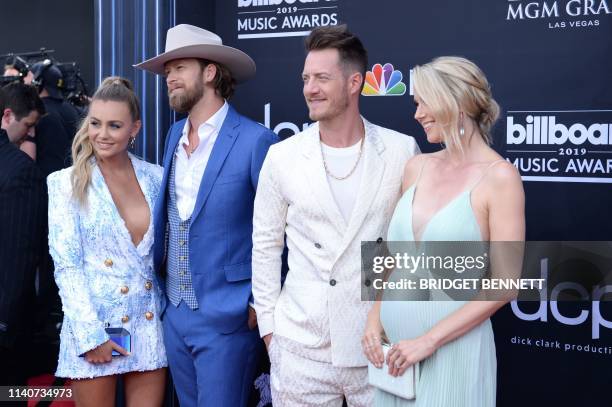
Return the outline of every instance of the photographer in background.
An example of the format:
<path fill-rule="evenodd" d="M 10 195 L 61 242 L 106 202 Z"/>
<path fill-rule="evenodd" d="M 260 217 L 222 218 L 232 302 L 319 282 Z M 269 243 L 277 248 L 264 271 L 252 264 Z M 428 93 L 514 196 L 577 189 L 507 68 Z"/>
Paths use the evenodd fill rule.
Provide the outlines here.
<path fill-rule="evenodd" d="M 26 137 L 34 135 L 34 127 L 46 110 L 34 87 L 15 82 L 0 89 L 0 113 L 1 117 L 0 142 L 0 317 L 0 385 L 17 385 L 24 384 L 28 373 L 29 340 L 32 327 L 31 311 L 34 304 L 36 269 L 46 244 L 46 210 L 47 206 L 44 177 L 33 161 L 15 145 Z"/>
<path fill-rule="evenodd" d="M 44 103 L 47 114 L 40 122 L 36 130 L 36 161 L 45 175 L 70 166 L 70 147 L 80 119 L 78 112 L 72 105 L 64 100 L 62 90 L 64 86 L 64 79 L 61 71 L 51 60 L 46 59 L 32 65 L 30 69 L 33 74 L 32 84 L 38 88 L 39 94 Z"/>

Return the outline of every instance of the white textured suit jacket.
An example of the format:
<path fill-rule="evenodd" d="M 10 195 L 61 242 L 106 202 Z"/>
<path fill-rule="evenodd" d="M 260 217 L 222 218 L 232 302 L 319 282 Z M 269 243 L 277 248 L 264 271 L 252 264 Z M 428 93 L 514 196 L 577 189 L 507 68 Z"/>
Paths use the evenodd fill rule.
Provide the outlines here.
<path fill-rule="evenodd" d="M 363 156 L 364 168 L 357 198 L 348 225 L 343 218 L 331 192 L 324 167 L 320 145 L 319 128 L 317 122 L 301 133 L 271 147 L 261 170 L 254 208 L 252 272 L 253 292 L 261 337 L 270 333 L 285 337 L 308 348 L 316 348 L 331 339 L 331 359 L 334 366 L 363 366 L 367 363 L 360 344 L 370 303 L 361 300 L 360 245 L 362 241 L 373 241 L 386 236 L 388 224 L 400 195 L 403 170 L 408 159 L 419 151 L 413 138 L 397 132 L 371 124 L 364 119 L 365 137 Z M 281 259 L 285 235 L 287 240 L 289 271 L 281 291 Z"/>

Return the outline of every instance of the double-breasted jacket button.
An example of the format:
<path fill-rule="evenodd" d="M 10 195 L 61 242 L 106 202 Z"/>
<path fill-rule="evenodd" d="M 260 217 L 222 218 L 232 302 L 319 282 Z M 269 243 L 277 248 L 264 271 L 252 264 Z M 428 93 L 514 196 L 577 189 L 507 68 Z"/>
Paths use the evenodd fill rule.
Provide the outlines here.
<path fill-rule="evenodd" d="M 321 249 L 322 246 L 318 243 L 315 243 L 314 245 L 317 249 Z"/>
<path fill-rule="evenodd" d="M 375 241 L 380 244 L 381 243 L 383 242 L 383 238 L 381 237 L 380 237 Z"/>
<path fill-rule="evenodd" d="M 151 289 L 153 285 L 151 281 L 146 281 L 145 285 L 144 286 L 146 290 L 151 290 Z"/>
<path fill-rule="evenodd" d="M 337 283 L 335 279 L 331 279 L 329 282 L 329 283 L 332 287 L 336 285 L 336 283 Z"/>
<path fill-rule="evenodd" d="M 121 318 L 122 323 L 126 323 L 129 322 L 129 316 L 126 315 Z"/>
<path fill-rule="evenodd" d="M 127 286 L 123 286 L 120 288 L 120 292 L 123 294 L 127 294 L 129 291 L 129 287 Z"/>
<path fill-rule="evenodd" d="M 151 320 L 153 319 L 154 315 L 152 312 L 149 311 L 145 313 L 145 318 L 150 321 Z"/>
<path fill-rule="evenodd" d="M 113 265 L 114 264 L 112 259 L 108 258 L 104 260 L 104 265 L 107 267 L 112 267 Z"/>

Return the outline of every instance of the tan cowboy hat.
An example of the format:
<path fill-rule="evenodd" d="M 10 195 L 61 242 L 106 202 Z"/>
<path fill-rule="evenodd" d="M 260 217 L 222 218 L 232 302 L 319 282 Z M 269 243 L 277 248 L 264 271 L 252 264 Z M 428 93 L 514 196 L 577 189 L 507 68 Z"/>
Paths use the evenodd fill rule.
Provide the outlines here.
<path fill-rule="evenodd" d="M 222 39 L 217 35 L 211 32 L 195 26 L 186 24 L 180 24 L 168 30 L 166 39 L 165 52 L 155 57 L 135 65 L 134 67 L 161 75 L 165 74 L 164 67 L 165 63 L 172 60 L 186 58 L 201 58 L 220 63 L 228 68 L 237 82 L 243 82 L 254 76 L 256 69 L 255 62 L 244 52 L 222 44 Z"/>

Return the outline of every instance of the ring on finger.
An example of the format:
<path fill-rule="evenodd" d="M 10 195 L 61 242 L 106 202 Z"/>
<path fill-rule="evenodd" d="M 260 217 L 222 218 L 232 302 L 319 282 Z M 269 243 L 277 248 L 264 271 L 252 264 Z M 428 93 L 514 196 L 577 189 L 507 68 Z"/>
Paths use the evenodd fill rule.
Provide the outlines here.
<path fill-rule="evenodd" d="M 401 366 L 404 362 L 402 355 L 399 355 L 397 359 L 395 360 L 394 365 L 396 368 L 400 368 Z"/>

